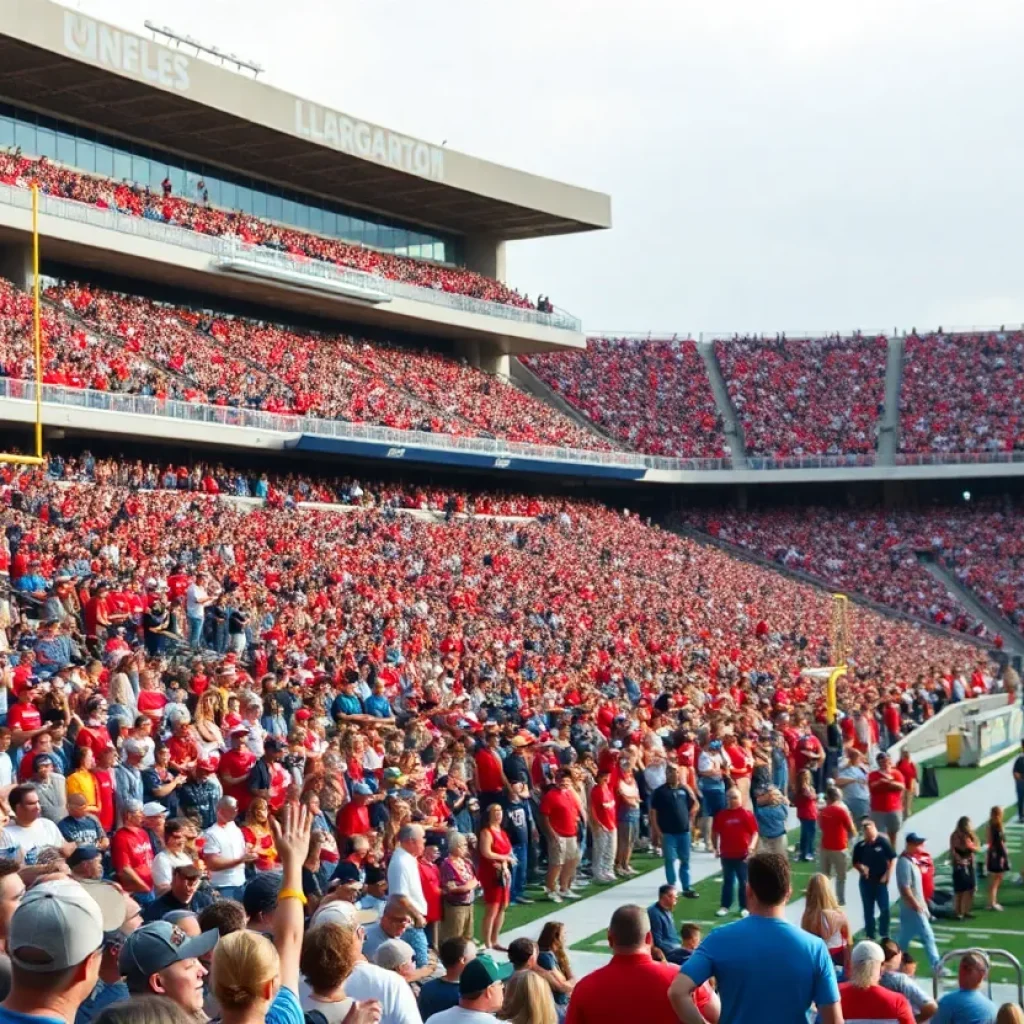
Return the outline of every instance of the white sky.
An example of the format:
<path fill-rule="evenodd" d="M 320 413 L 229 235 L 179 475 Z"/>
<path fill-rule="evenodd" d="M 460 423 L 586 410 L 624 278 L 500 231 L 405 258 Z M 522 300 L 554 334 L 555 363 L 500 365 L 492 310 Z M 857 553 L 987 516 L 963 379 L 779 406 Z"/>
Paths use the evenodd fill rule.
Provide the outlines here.
<path fill-rule="evenodd" d="M 1022 117 L 1024 110 L 1024 6 L 1013 0 L 859 0 L 855 3 L 787 0 L 368 0 L 66 0 L 69 6 L 140 32 L 146 18 L 262 63 L 272 84 L 402 132 L 505 164 L 611 193 L 613 228 L 608 232 L 509 245 L 508 280 L 532 296 L 543 290 L 592 329 L 688 332 L 707 330 L 800 330 L 978 325 L 1024 321 L 1024 282 L 1017 240 L 1024 232 Z"/>

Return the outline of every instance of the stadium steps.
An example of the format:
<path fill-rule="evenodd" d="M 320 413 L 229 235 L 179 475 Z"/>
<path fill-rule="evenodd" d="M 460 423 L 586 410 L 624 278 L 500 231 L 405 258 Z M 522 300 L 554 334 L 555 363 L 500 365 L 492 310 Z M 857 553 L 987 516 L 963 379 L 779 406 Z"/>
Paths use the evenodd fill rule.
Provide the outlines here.
<path fill-rule="evenodd" d="M 877 442 L 877 465 L 893 465 L 898 447 L 899 436 L 900 396 L 903 368 L 904 338 L 893 335 L 888 340 L 888 344 L 883 415 L 879 424 L 879 432 Z"/>
<path fill-rule="evenodd" d="M 606 432 L 568 402 L 550 387 L 517 358 L 511 358 L 510 363 L 510 381 L 522 390 L 532 395 L 555 409 L 592 434 L 605 440 L 617 450 L 628 450 L 619 439 Z"/>
<path fill-rule="evenodd" d="M 1014 653 L 1024 655 L 1024 636 L 993 609 L 983 602 L 957 579 L 956 575 L 941 564 L 929 553 L 918 553 L 918 560 L 934 578 L 942 584 L 974 615 L 994 634 L 999 634 L 1003 637 L 1005 649 Z"/>
<path fill-rule="evenodd" d="M 706 368 L 718 411 L 722 419 L 724 432 L 731 451 L 733 467 L 737 469 L 744 469 L 748 467 L 746 450 L 741 425 L 730 400 L 721 369 L 714 351 L 713 343 L 699 343 L 698 348 Z"/>

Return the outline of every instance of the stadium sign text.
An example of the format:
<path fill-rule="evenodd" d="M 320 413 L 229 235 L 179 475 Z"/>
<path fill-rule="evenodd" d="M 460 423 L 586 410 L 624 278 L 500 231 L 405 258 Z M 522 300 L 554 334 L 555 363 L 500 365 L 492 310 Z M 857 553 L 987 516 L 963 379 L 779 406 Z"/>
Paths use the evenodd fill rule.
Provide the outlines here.
<path fill-rule="evenodd" d="M 189 58 L 155 42 L 118 30 L 72 11 L 64 10 L 64 48 L 70 54 L 163 88 L 184 92 L 190 87 Z"/>
<path fill-rule="evenodd" d="M 295 130 L 298 135 L 309 138 L 351 155 L 378 162 L 402 171 L 439 181 L 444 181 L 444 155 L 442 150 L 422 142 L 351 118 L 347 116 L 300 99 L 295 99 Z"/>

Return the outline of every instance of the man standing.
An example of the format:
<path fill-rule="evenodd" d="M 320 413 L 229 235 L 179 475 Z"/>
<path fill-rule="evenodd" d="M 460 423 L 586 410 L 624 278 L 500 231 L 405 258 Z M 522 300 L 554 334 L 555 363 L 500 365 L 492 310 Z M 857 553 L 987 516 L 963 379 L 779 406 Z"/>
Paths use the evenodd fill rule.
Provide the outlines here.
<path fill-rule="evenodd" d="M 891 845 L 895 847 L 902 820 L 903 797 L 905 786 L 901 775 L 892 767 L 889 755 L 883 751 L 877 755 L 877 770 L 870 773 L 868 777 L 868 784 L 870 795 L 871 816 L 880 831 L 886 834 Z"/>
<path fill-rule="evenodd" d="M 694 990 L 714 977 L 722 998 L 721 1020 L 732 1022 L 756 1021 L 760 1024 L 787 1024 L 804 1020 L 812 1003 L 816 1005 L 822 1024 L 838 1024 L 842 1019 L 834 967 L 824 941 L 803 931 L 786 921 L 786 906 L 791 893 L 789 864 L 785 857 L 775 854 L 761 854 L 750 859 L 747 898 L 752 914 L 747 918 L 711 932 L 687 960 L 668 991 L 672 1005 L 683 1024 L 703 1024 L 704 1019 L 694 998 Z"/>
<path fill-rule="evenodd" d="M 758 837 L 757 824 L 752 812 L 742 807 L 739 790 L 732 788 L 726 794 L 727 807 L 716 814 L 713 820 L 712 835 L 715 856 L 721 859 L 723 874 L 720 909 L 716 911 L 716 917 L 728 916 L 732 901 L 734 884 L 738 889 L 739 914 L 745 918 L 749 912 L 746 905 L 747 877 L 747 859 L 753 851 Z"/>
<path fill-rule="evenodd" d="M 1024 739 L 1021 742 L 1021 752 L 1017 757 L 1014 762 L 1012 771 L 1015 782 L 1017 810 L 1017 820 L 1019 824 L 1024 824 Z"/>
<path fill-rule="evenodd" d="M 203 646 L 203 634 L 206 606 L 213 602 L 214 598 L 210 597 L 205 588 L 207 578 L 205 572 L 199 571 L 195 575 L 195 580 L 188 588 L 186 592 L 186 614 L 188 625 L 188 638 L 189 646 L 194 650 L 198 650 Z"/>
<path fill-rule="evenodd" d="M 577 837 L 577 825 L 581 816 L 581 809 L 578 798 L 572 788 L 571 771 L 561 768 L 556 775 L 556 785 L 545 793 L 540 805 L 541 824 L 547 838 L 548 852 L 548 866 L 546 884 L 546 897 L 553 902 L 560 903 L 566 898 L 575 899 L 579 896 L 571 888 L 579 857 Z"/>
<path fill-rule="evenodd" d="M 111 845 L 111 859 L 119 884 L 144 908 L 154 900 L 152 869 L 154 854 L 149 836 L 142 826 L 143 814 L 143 804 L 136 800 L 128 800 L 123 809 L 123 825 L 114 834 Z"/>
<path fill-rule="evenodd" d="M 682 964 L 689 954 L 683 950 L 673 917 L 673 913 L 678 901 L 678 893 L 673 885 L 666 884 L 659 887 L 657 902 L 649 907 L 647 911 L 651 927 L 652 943 L 652 954 L 657 959 L 662 959 L 673 964 Z"/>
<path fill-rule="evenodd" d="M 960 959 L 958 976 L 959 988 L 946 994 L 939 1000 L 937 1013 L 934 1018 L 935 1024 L 995 1024 L 997 1009 L 993 1002 L 979 991 L 987 975 L 987 967 L 985 959 L 977 952 L 969 952 Z"/>
<path fill-rule="evenodd" d="M 854 822 L 858 823 L 870 813 L 870 793 L 868 787 L 868 773 L 864 765 L 864 757 L 860 750 L 854 747 L 848 751 L 846 763 L 839 769 L 835 782 L 841 792 L 843 800 L 849 810 Z"/>
<path fill-rule="evenodd" d="M 203 853 L 204 860 L 210 872 L 210 884 L 223 898 L 240 901 L 245 884 L 245 865 L 256 860 L 256 853 L 246 844 L 244 836 L 235 821 L 237 813 L 237 801 L 232 797 L 224 797 L 217 803 L 217 822 L 203 833 L 204 842 Z"/>
<path fill-rule="evenodd" d="M 845 905 L 845 886 L 847 871 L 847 852 L 850 841 L 856 836 L 857 831 L 849 811 L 842 801 L 840 793 L 834 786 L 828 786 L 825 793 L 826 806 L 819 812 L 818 823 L 821 834 L 821 841 L 819 853 L 820 863 L 820 871 L 828 877 L 836 876 L 836 892 L 839 903 Z"/>
<path fill-rule="evenodd" d="M 690 840 L 698 809 L 698 800 L 692 790 L 683 782 L 677 765 L 669 764 L 666 773 L 666 782 L 654 791 L 651 798 L 650 815 L 653 843 L 662 847 L 667 884 L 674 889 L 677 883 L 677 861 L 679 868 L 678 876 L 685 898 L 695 898 L 699 895 L 690 886 Z"/>
<path fill-rule="evenodd" d="M 423 968 L 428 958 L 428 946 L 424 929 L 428 907 L 423 888 L 418 862 L 425 849 L 425 831 L 420 825 L 408 824 L 399 829 L 398 845 L 388 866 L 388 890 L 391 897 L 403 896 L 415 915 L 412 927 L 406 930 L 401 936 L 414 950 L 418 967 Z"/>
<path fill-rule="evenodd" d="M 123 760 L 114 767 L 116 819 L 119 826 L 124 823 L 126 805 L 131 802 L 143 802 L 144 794 L 141 771 L 141 766 L 145 752 L 145 747 L 135 739 L 129 737 L 122 745 Z"/>
<path fill-rule="evenodd" d="M 610 884 L 617 881 L 614 870 L 617 846 L 617 833 L 615 797 L 610 785 L 611 768 L 605 765 L 599 767 L 596 774 L 596 783 L 590 793 L 589 807 L 592 850 L 593 877 L 596 882 L 603 884 Z"/>
<path fill-rule="evenodd" d="M 897 862 L 896 877 L 901 899 L 900 910 L 900 931 L 897 941 L 902 950 L 907 951 L 910 942 L 916 939 L 923 945 L 934 973 L 938 970 L 940 959 L 930 921 L 930 917 L 923 891 L 921 871 L 913 859 L 924 843 L 924 838 L 913 832 L 906 837 L 906 845 Z"/>
<path fill-rule="evenodd" d="M 888 937 L 890 925 L 890 904 L 888 887 L 897 854 L 886 837 L 880 835 L 874 821 L 866 816 L 861 823 L 863 838 L 854 845 L 852 857 L 852 867 L 860 874 L 859 887 L 863 907 L 865 935 L 873 941 L 876 937 L 875 905 L 879 912 L 879 926 L 882 937 Z"/>

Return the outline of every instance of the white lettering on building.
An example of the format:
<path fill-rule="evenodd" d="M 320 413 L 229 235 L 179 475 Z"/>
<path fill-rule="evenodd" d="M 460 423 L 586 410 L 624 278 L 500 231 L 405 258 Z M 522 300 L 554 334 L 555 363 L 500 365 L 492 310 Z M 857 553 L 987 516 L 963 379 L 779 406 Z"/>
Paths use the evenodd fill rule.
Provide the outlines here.
<path fill-rule="evenodd" d="M 189 71 L 190 63 L 188 56 L 173 51 L 159 44 L 113 28 L 73 11 L 64 10 L 64 48 L 70 54 L 107 68 L 170 90 L 186 92 L 190 85 Z"/>
<path fill-rule="evenodd" d="M 297 134 L 337 149 L 342 152 L 436 181 L 444 181 L 444 154 L 442 149 L 365 123 L 300 99 L 295 99 L 295 130 Z"/>

